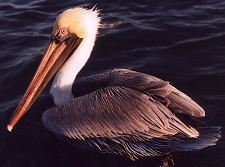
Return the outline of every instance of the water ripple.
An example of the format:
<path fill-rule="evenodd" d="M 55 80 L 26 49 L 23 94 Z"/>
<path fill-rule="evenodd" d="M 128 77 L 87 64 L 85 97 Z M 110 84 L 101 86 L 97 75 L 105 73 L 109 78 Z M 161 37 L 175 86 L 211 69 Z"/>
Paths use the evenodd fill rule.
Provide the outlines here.
<path fill-rule="evenodd" d="M 112 0 L 104 1 L 75 0 L 67 1 L 56 0 L 52 1 L 48 0 L 9 0 L 0 3 L 0 17 L 1 27 L 0 32 L 1 36 L 0 41 L 1 52 L 0 57 L 0 112 L 4 113 L 14 108 L 23 94 L 39 62 L 49 40 L 52 29 L 52 25 L 56 16 L 62 11 L 67 8 L 79 6 L 92 8 L 96 3 L 101 12 L 102 21 L 99 35 L 91 58 L 87 66 L 83 70 L 82 75 L 92 74 L 117 67 L 137 70 L 156 75 L 166 80 L 170 81 L 179 88 L 189 93 L 193 98 L 199 98 L 209 114 L 209 119 L 216 120 L 220 125 L 225 126 L 224 120 L 223 122 L 225 103 L 224 99 L 225 93 L 225 53 L 225 1 L 221 0 L 189 1 L 170 1 L 166 0 L 158 1 L 139 1 L 135 0 L 127 1 Z M 222 161 L 217 161 L 213 166 L 223 166 L 225 165 Z M 180 157 L 177 159 L 186 162 L 184 158 Z M 200 163 L 198 158 L 193 156 L 194 159 Z M 220 146 L 225 150 L 225 144 Z M 210 157 L 214 155 L 205 153 Z M 211 166 L 205 164 L 202 166 Z"/>

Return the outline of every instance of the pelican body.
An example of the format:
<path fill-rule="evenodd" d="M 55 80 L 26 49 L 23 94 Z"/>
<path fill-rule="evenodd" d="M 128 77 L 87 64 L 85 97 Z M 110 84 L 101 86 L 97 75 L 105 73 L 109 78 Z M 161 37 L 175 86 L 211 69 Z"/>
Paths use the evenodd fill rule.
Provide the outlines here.
<path fill-rule="evenodd" d="M 42 120 L 46 128 L 60 137 L 75 143 L 77 141 L 96 151 L 121 155 L 127 157 L 132 160 L 136 160 L 143 157 L 148 157 L 164 155 L 169 152 L 178 151 L 187 151 L 198 150 L 215 144 L 219 137 L 219 129 L 215 128 L 204 128 L 196 129 L 188 124 L 181 121 L 176 115 L 181 113 L 194 117 L 201 117 L 205 116 L 205 111 L 195 102 L 189 97 L 174 87 L 168 82 L 147 74 L 125 69 L 115 69 L 80 79 L 75 78 L 90 57 L 96 38 L 100 21 L 99 13 L 96 9 L 73 8 L 64 11 L 57 17 L 53 27 L 52 38 L 37 70 L 24 96 L 13 115 L 7 127 L 10 132 L 19 120 L 29 109 L 38 97 L 50 79 L 55 75 L 55 78 L 51 87 L 50 93 L 53 98 L 55 106 L 44 112 Z M 198 132 L 207 131 L 207 136 Z"/>

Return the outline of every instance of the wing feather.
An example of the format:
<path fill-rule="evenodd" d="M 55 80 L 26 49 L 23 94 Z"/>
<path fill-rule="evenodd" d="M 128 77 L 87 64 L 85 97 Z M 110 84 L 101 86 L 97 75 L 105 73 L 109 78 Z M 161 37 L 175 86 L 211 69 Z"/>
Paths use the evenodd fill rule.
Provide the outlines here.
<path fill-rule="evenodd" d="M 197 137 L 198 133 L 195 129 L 187 126 L 183 123 L 167 108 L 157 101 L 153 100 L 147 95 L 135 90 L 128 88 L 116 86 L 112 86 L 97 90 L 87 95 L 82 96 L 72 100 L 64 105 L 52 107 L 43 114 L 43 121 L 46 127 L 52 131 L 61 135 L 77 139 L 83 139 L 97 137 L 112 138 L 116 138 L 125 136 L 131 138 L 137 138 L 140 140 L 163 137 L 172 136 L 177 134 L 181 134 L 188 137 Z"/>
<path fill-rule="evenodd" d="M 121 86 L 137 90 L 150 96 L 157 101 L 158 101 L 167 107 L 173 112 L 178 113 L 183 113 L 192 116 L 197 117 L 201 117 L 205 116 L 205 112 L 203 108 L 194 101 L 188 96 L 171 85 L 169 82 L 150 75 L 134 71 L 125 69 L 115 69 L 106 72 L 94 75 L 77 80 L 74 85 L 73 93 L 76 97 L 93 92 L 95 90 L 99 89 L 103 87 L 112 86 Z"/>
<path fill-rule="evenodd" d="M 200 117 L 205 115 L 204 110 L 195 102 L 189 97 L 175 88 L 169 83 L 153 76 L 129 70 L 120 69 L 116 69 L 107 72 L 98 74 L 77 80 L 73 86 L 74 94 L 75 98 L 63 105 L 54 107 L 47 110 L 43 115 L 43 123 L 48 129 L 62 137 L 66 137 L 72 140 L 73 144 L 76 141 L 84 141 L 93 148 L 104 152 L 120 154 L 128 157 L 131 159 L 137 159 L 140 157 L 161 155 L 166 151 L 181 150 L 187 147 L 187 150 L 195 150 L 198 145 L 199 149 L 215 144 L 219 137 L 219 130 L 215 131 L 216 135 L 212 136 L 214 130 L 209 131 L 208 143 L 202 142 L 205 136 L 198 138 L 199 134 L 197 130 L 190 126 L 186 125 L 177 118 L 173 113 L 182 113 L 193 116 Z M 187 138 L 197 138 L 195 144 L 188 144 Z"/>
<path fill-rule="evenodd" d="M 201 117 L 205 116 L 205 112 L 203 108 L 194 101 L 188 96 L 174 87 L 169 82 L 150 75 L 138 72 L 125 69 L 116 69 L 111 71 L 111 76 L 113 76 L 111 79 L 112 84 L 119 85 L 117 84 L 127 87 L 141 91 L 145 92 L 159 101 L 169 108 L 172 112 L 181 113 L 197 117 Z"/>

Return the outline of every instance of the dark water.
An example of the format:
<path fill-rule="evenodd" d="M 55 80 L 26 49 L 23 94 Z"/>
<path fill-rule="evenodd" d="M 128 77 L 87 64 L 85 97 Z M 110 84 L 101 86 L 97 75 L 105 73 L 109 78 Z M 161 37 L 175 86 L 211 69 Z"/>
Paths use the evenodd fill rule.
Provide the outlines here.
<path fill-rule="evenodd" d="M 225 26 L 225 1 L 221 0 L 177 1 L 126 1 L 111 0 L 107 1 L 92 1 L 32 0 L 10 0 L 0 2 L 0 45 L 1 49 L 0 60 L 0 159 L 0 166 L 9 167 L 41 167 L 54 166 L 58 167 L 85 166 L 159 166 L 161 162 L 160 158 L 147 159 L 132 163 L 121 158 L 105 155 L 93 154 L 72 149 L 70 145 L 64 143 L 56 138 L 44 128 L 41 122 L 41 114 L 48 106 L 44 96 L 48 95 L 48 88 L 38 102 L 42 105 L 35 104 L 33 111 L 29 112 L 11 134 L 5 132 L 5 126 L 10 115 L 14 110 L 25 90 L 40 60 L 49 39 L 53 21 L 60 11 L 76 6 L 92 7 L 97 3 L 101 10 L 102 26 L 91 59 L 82 71 L 80 77 L 116 67 L 133 69 L 155 75 L 165 80 L 169 80 L 174 85 L 191 96 L 205 108 L 207 117 L 203 121 L 208 124 L 224 127 L 225 123 Z M 220 167 L 225 166 L 225 144 L 224 131 L 222 137 L 216 146 L 210 147 L 197 152 L 177 153 L 173 155 L 175 166 L 190 167 L 188 166 Z"/>

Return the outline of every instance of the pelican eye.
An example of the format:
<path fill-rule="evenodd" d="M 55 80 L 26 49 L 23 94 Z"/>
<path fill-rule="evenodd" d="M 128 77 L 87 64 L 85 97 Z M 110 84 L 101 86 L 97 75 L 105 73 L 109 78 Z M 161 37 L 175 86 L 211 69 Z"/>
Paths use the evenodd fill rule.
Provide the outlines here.
<path fill-rule="evenodd" d="M 58 43 L 60 43 L 64 41 L 70 37 L 71 36 L 68 30 L 68 28 L 64 28 L 60 29 L 58 33 L 56 35 L 52 37 L 52 40 L 54 40 Z"/>
<path fill-rule="evenodd" d="M 68 29 L 67 28 L 63 28 L 58 32 L 61 33 L 63 36 L 63 34 L 67 34 L 68 33 Z"/>

